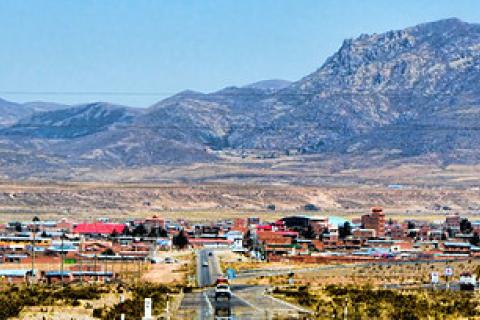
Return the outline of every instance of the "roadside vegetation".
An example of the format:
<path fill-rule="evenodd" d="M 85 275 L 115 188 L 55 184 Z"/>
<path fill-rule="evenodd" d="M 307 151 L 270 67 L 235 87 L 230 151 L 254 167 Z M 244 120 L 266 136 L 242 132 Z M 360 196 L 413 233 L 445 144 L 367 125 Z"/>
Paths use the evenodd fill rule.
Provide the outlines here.
<path fill-rule="evenodd" d="M 453 280 L 458 280 L 459 275 L 463 272 L 469 272 L 475 274 L 480 279 L 480 260 L 476 259 L 450 262 L 436 262 L 397 264 L 371 264 L 367 265 L 349 264 L 329 265 L 297 264 L 288 266 L 293 274 L 294 283 L 298 285 L 321 286 L 330 284 L 337 285 L 369 285 L 381 287 L 392 285 L 400 285 L 403 287 L 417 287 L 431 282 L 431 272 L 438 272 L 440 275 L 440 281 L 445 281 L 444 272 L 446 266 L 452 267 L 455 275 Z M 290 276 L 287 274 L 283 275 L 252 278 L 245 280 L 248 284 L 271 285 L 276 286 L 288 284 Z M 252 263 L 248 264 L 236 263 L 238 264 L 228 264 L 235 269 L 241 271 L 251 264 L 251 269 L 273 269 L 281 267 L 276 263 L 262 263 L 258 264 Z M 299 272 L 297 270 L 304 268 L 312 268 L 313 266 L 316 270 Z"/>
<path fill-rule="evenodd" d="M 173 295 L 178 295 L 183 288 L 176 286 L 159 285 L 150 283 L 144 283 L 124 288 L 124 291 L 130 293 L 130 298 L 126 299 L 123 303 L 120 302 L 110 307 L 99 308 L 93 310 L 93 316 L 97 318 L 108 320 L 113 319 L 119 319 L 121 314 L 125 313 L 125 319 L 141 319 L 144 314 L 144 302 L 145 298 L 152 298 L 152 314 L 157 316 L 162 314 L 165 312 L 168 298 L 171 302 Z"/>
<path fill-rule="evenodd" d="M 42 284 L 37 284 L 33 286 L 22 284 L 9 285 L 4 283 L 0 288 L 0 320 L 11 319 L 38 318 L 34 315 L 44 315 L 49 319 L 64 319 L 64 315 L 68 313 L 70 319 L 76 319 L 77 315 L 83 318 L 87 316 L 102 319 L 120 319 L 120 314 L 125 313 L 125 319 L 141 319 L 144 311 L 144 298 L 152 298 L 152 314 L 156 316 L 164 315 L 168 298 L 170 311 L 174 311 L 184 291 L 191 291 L 194 285 L 195 261 L 193 253 L 188 253 L 182 257 L 184 263 L 178 265 L 178 268 L 172 271 L 181 275 L 180 280 L 173 283 L 158 283 L 140 280 L 141 275 L 150 268 L 149 264 L 139 263 L 125 264 L 121 266 L 121 280 L 114 283 L 72 283 L 63 285 L 57 284 L 48 285 Z M 160 266 L 173 266 L 161 264 Z"/>
<path fill-rule="evenodd" d="M 102 294 L 110 292 L 111 289 L 102 285 L 68 285 L 64 287 L 57 287 L 37 285 L 33 287 L 24 285 L 20 286 L 11 286 L 4 288 L 0 294 L 0 319 L 6 319 L 18 316 L 24 307 L 35 306 L 69 306 L 76 307 L 81 305 L 81 300 L 95 300 L 100 299 Z"/>
<path fill-rule="evenodd" d="M 423 290 L 398 290 L 376 289 L 370 286 L 356 286 L 352 285 L 346 286 L 330 285 L 318 288 L 311 288 L 307 286 L 293 286 L 273 289 L 273 295 L 277 297 L 313 310 L 317 319 L 345 318 L 345 309 L 349 319 L 477 319 L 480 315 L 480 302 L 478 293 L 473 293 L 457 291 Z"/>
<path fill-rule="evenodd" d="M 183 291 L 183 286 L 160 285 L 148 283 L 143 283 L 127 285 L 111 284 L 88 284 L 82 285 L 76 284 L 63 287 L 53 286 L 43 286 L 37 285 L 33 287 L 23 285 L 4 288 L 0 295 L 0 320 L 19 317 L 31 307 L 35 307 L 35 313 L 45 314 L 53 309 L 72 312 L 72 319 L 76 309 L 90 310 L 90 315 L 99 319 L 119 319 L 121 313 L 125 313 L 126 319 L 139 319 L 143 316 L 144 308 L 144 298 L 152 298 L 152 314 L 158 316 L 164 314 L 168 298 L 171 303 L 171 309 L 179 293 Z M 107 295 L 114 298 L 112 303 L 105 303 Z M 123 303 L 120 298 L 121 294 L 125 297 Z"/>

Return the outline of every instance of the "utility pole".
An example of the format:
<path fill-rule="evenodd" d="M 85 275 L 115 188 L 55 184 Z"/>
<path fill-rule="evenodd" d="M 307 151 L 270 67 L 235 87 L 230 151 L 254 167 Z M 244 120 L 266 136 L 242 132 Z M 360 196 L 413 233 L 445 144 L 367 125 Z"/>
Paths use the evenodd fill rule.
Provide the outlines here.
<path fill-rule="evenodd" d="M 95 278 L 96 282 L 98 282 L 97 264 L 97 254 L 95 254 L 94 257 L 94 271 L 96 275 Z"/>
<path fill-rule="evenodd" d="M 41 220 L 36 216 L 32 219 L 33 224 L 33 228 L 32 247 L 32 260 L 31 273 L 32 271 L 31 280 L 31 285 L 33 288 L 33 283 L 35 279 L 35 257 L 36 259 L 35 252 L 36 237 L 37 227 L 37 221 Z"/>
<path fill-rule="evenodd" d="M 61 238 L 61 280 L 62 288 L 64 285 L 64 241 L 65 233 L 62 229 Z"/>
<path fill-rule="evenodd" d="M 169 294 L 167 293 L 166 309 L 166 316 L 167 320 L 170 320 L 170 316 L 169 303 Z"/>
<path fill-rule="evenodd" d="M 79 254 L 80 272 L 80 281 L 82 285 L 83 283 L 83 262 L 82 251 L 83 239 L 84 239 L 82 235 L 80 239 Z"/>
<path fill-rule="evenodd" d="M 123 292 L 120 297 L 121 309 L 121 311 L 120 320 L 125 320 L 124 305 L 125 298 Z"/>
<path fill-rule="evenodd" d="M 103 275 L 104 283 L 106 278 L 106 273 L 108 270 L 107 258 L 106 255 L 103 255 L 104 263 L 104 277 Z"/>
<path fill-rule="evenodd" d="M 31 281 L 31 285 L 33 288 L 33 284 L 35 275 L 35 251 L 36 233 L 35 222 L 34 222 L 32 242 L 32 264 L 31 268 L 32 270 Z"/>
<path fill-rule="evenodd" d="M 138 272 L 137 281 L 140 282 L 141 272 L 141 265 L 142 261 L 143 260 L 139 259 L 138 264 Z"/>

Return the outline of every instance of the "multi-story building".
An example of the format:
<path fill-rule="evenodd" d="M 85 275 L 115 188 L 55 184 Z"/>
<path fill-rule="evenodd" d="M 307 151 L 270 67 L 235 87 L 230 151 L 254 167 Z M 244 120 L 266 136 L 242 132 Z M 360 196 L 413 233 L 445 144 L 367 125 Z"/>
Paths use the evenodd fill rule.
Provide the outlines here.
<path fill-rule="evenodd" d="M 448 230 L 449 229 L 453 230 L 454 233 L 460 230 L 460 224 L 461 218 L 459 214 L 458 213 L 456 214 L 451 214 L 446 216 L 445 222 L 445 226 Z"/>
<path fill-rule="evenodd" d="M 386 234 L 389 235 L 391 239 L 400 240 L 405 239 L 406 237 L 406 232 L 404 228 L 403 228 L 401 224 L 392 224 L 394 225 L 389 225 L 387 228 Z"/>
<path fill-rule="evenodd" d="M 153 229 L 165 229 L 165 220 L 166 219 L 155 216 L 151 217 L 153 218 L 146 218 L 144 221 L 144 226 L 147 231 L 148 232 L 149 232 Z"/>
<path fill-rule="evenodd" d="M 383 211 L 383 208 L 379 207 L 373 207 L 370 214 L 362 215 L 361 220 L 364 229 L 370 229 L 375 230 L 376 237 L 384 237 L 385 235 L 385 215 Z"/>

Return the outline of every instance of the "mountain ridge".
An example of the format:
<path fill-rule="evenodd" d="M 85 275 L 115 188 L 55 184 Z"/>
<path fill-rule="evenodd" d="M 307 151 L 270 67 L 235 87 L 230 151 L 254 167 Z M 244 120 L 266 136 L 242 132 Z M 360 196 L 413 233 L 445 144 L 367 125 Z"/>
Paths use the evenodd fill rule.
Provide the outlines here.
<path fill-rule="evenodd" d="M 214 163 L 228 154 L 233 157 L 260 156 L 267 154 L 329 154 L 332 158 L 364 157 L 366 165 L 376 165 L 379 160 L 371 161 L 370 155 L 375 154 L 386 160 L 408 160 L 417 157 L 433 157 L 443 163 L 478 163 L 480 158 L 480 136 L 476 127 L 480 120 L 480 67 L 480 25 L 467 23 L 457 19 L 446 19 L 392 31 L 361 36 L 343 41 L 338 51 L 331 55 L 317 70 L 292 83 L 282 80 L 267 80 L 240 87 L 229 87 L 210 93 L 203 93 L 187 90 L 165 99 L 137 113 L 125 108 L 118 116 L 109 117 L 107 112 L 101 121 L 82 112 L 80 124 L 97 123 L 95 130 L 71 130 L 76 118 L 68 115 L 72 108 L 35 113 L 0 130 L 0 141 L 9 148 L 22 150 L 26 158 L 33 153 L 46 159 L 55 158 L 55 166 L 71 165 L 85 167 L 137 167 L 169 163 L 191 163 L 209 161 Z M 28 123 L 43 126 L 45 130 L 28 130 Z M 18 133 L 31 140 L 25 141 L 18 138 Z M 66 121 L 54 121 L 57 116 Z M 57 126 L 52 135 L 51 126 Z"/>

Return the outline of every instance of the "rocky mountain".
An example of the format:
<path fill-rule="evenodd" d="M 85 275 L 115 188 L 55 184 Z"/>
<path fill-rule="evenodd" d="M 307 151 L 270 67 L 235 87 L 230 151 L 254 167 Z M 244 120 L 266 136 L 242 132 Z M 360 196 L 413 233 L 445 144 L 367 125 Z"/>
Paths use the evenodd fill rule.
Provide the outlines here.
<path fill-rule="evenodd" d="M 33 111 L 32 109 L 26 106 L 12 102 L 6 100 L 0 99 L 0 127 L 8 125 L 15 123 L 19 119 L 24 116 L 31 114 Z"/>
<path fill-rule="evenodd" d="M 361 36 L 355 39 L 345 40 L 341 48 L 316 71 L 302 79 L 280 90 L 269 92 L 253 87 L 229 88 L 207 95 L 198 94 L 176 97 L 175 101 L 162 102 L 152 108 L 146 116 L 161 113 L 162 122 L 168 123 L 168 113 L 174 114 L 176 126 L 183 126 L 208 143 L 214 143 L 217 147 L 240 148 L 284 151 L 292 148 L 305 153 L 332 152 L 341 154 L 350 153 L 361 154 L 374 151 L 397 157 L 410 157 L 428 153 L 437 154 L 447 161 L 458 158 L 476 161 L 479 155 L 475 147 L 479 142 L 476 127 L 480 115 L 478 82 L 480 75 L 480 25 L 466 23 L 456 19 L 447 19 L 387 33 Z"/>
<path fill-rule="evenodd" d="M 385 159 L 414 159 L 418 157 L 432 157 L 443 163 L 462 162 L 477 163 L 480 159 L 480 135 L 477 127 L 480 120 L 480 25 L 467 23 L 456 19 L 447 19 L 380 34 L 364 35 L 344 41 L 339 50 L 326 60 L 318 70 L 293 83 L 279 80 L 269 80 L 241 87 L 230 87 L 208 94 L 191 91 L 185 91 L 159 102 L 142 112 L 127 108 L 98 103 L 38 113 L 31 113 L 0 131 L 0 150 L 18 150 L 9 154 L 22 163 L 37 164 L 40 158 L 54 167 L 75 166 L 139 167 L 147 165 L 166 163 L 187 163 L 218 160 L 221 151 L 233 154 L 272 152 L 282 154 L 298 153 L 322 155 L 337 159 L 349 156 L 362 157 L 365 166 L 378 164 L 371 161 L 373 153 Z M 0 100 L 0 111 L 8 123 L 24 111 L 11 115 L 1 109 L 6 102 Z"/>
<path fill-rule="evenodd" d="M 52 110 L 68 108 L 69 106 L 61 104 L 46 102 L 28 102 L 23 104 L 12 102 L 2 99 L 0 99 L 0 126 L 6 126 L 11 125 L 23 118 L 31 115 L 36 112 L 48 111 Z"/>
<path fill-rule="evenodd" d="M 56 102 L 36 101 L 33 101 L 29 102 L 23 103 L 23 106 L 30 108 L 35 112 L 53 111 L 55 110 L 66 109 L 70 107 L 69 105 L 57 103 Z"/>
<path fill-rule="evenodd" d="M 51 111 L 35 112 L 31 116 L 21 119 L 13 125 L 0 131 L 0 135 L 9 136 L 17 136 L 33 138 L 62 139 L 76 138 L 89 135 L 109 129 L 110 127 L 133 122 L 134 117 L 139 114 L 141 110 L 113 105 L 107 103 L 99 102 L 89 104 L 76 106 L 64 109 L 60 109 Z"/>
<path fill-rule="evenodd" d="M 290 81 L 279 79 L 273 79 L 269 80 L 266 80 L 260 81 L 244 86 L 244 88 L 250 88 L 263 90 L 270 91 L 274 92 L 285 88 L 291 85 L 292 82 Z"/>

